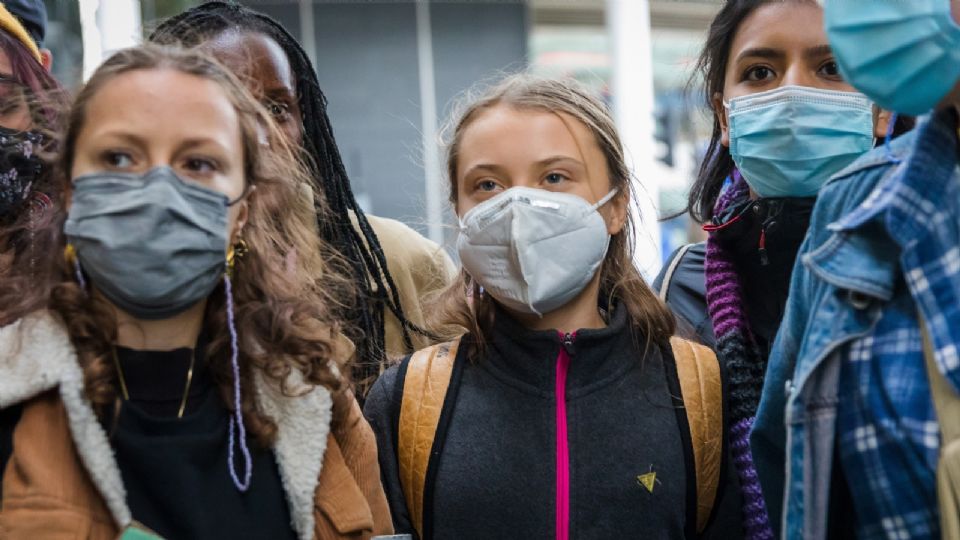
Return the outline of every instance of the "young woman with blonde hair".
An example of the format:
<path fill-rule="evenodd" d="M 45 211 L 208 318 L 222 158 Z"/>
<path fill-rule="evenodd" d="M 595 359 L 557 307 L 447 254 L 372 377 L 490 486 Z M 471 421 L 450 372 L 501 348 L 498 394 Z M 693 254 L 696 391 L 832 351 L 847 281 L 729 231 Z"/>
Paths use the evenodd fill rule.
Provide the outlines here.
<path fill-rule="evenodd" d="M 460 221 L 459 253 L 463 266 L 460 278 L 442 297 L 436 331 L 455 339 L 449 343 L 419 352 L 385 373 L 371 391 L 364 409 L 378 438 L 380 464 L 396 528 L 426 538 L 689 538 L 712 534 L 716 515 L 724 514 L 737 490 L 726 487 L 722 454 L 722 393 L 717 362 L 710 352 L 674 338 L 674 319 L 632 265 L 631 183 L 619 137 L 606 106 L 575 83 L 516 75 L 505 80 L 468 104 L 452 123 L 447 169 L 452 203 Z M 738 532 L 724 529 L 719 535 L 734 539 Z"/>

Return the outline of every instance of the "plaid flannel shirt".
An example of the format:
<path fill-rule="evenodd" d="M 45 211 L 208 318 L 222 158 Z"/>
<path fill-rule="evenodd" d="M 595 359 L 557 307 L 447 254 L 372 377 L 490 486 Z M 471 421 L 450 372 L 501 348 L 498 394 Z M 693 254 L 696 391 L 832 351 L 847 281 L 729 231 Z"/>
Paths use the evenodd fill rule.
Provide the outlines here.
<path fill-rule="evenodd" d="M 857 536 L 861 539 L 907 540 L 940 537 L 935 477 L 940 445 L 940 432 L 928 381 L 918 317 L 923 316 L 932 336 L 937 366 L 957 390 L 960 386 L 960 180 L 957 162 L 956 129 L 940 130 L 952 140 L 943 142 L 942 163 L 934 164 L 947 174 L 905 174 L 879 186 L 857 211 L 868 215 L 849 215 L 848 220 L 862 222 L 875 218 L 900 249 L 899 260 L 902 279 L 871 333 L 850 343 L 841 369 L 837 429 L 841 462 L 856 508 Z"/>

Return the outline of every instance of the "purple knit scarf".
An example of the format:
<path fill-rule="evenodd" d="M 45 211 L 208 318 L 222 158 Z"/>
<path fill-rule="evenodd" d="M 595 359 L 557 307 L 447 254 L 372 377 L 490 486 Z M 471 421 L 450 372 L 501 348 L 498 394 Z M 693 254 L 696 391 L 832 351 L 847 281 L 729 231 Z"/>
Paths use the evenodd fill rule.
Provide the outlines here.
<path fill-rule="evenodd" d="M 762 387 L 765 366 L 744 311 L 743 292 L 733 256 L 717 239 L 714 231 L 707 240 L 705 270 L 708 311 L 713 323 L 717 355 L 726 369 L 729 381 L 730 412 L 732 416 L 730 438 L 732 456 L 740 481 L 743 499 L 742 516 L 746 538 L 753 540 L 765 540 L 774 538 L 749 445 L 749 437 Z M 720 215 L 734 203 L 745 200 L 749 195 L 749 188 L 738 172 L 734 172 L 733 181 L 719 197 L 713 215 Z"/>

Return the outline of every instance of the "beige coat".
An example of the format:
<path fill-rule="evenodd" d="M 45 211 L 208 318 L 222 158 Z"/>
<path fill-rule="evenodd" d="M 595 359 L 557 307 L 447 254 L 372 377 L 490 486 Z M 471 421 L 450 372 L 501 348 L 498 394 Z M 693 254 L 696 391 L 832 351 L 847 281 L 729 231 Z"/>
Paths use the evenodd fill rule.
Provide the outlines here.
<path fill-rule="evenodd" d="M 420 326 L 425 324 L 424 301 L 447 286 L 455 276 L 457 269 L 444 250 L 437 244 L 425 238 L 414 230 L 398 221 L 365 214 L 379 240 L 391 275 L 397 288 L 405 315 L 409 321 Z M 411 335 L 414 346 L 412 350 L 404 347 L 402 329 L 398 320 L 388 309 L 385 315 L 385 345 L 388 357 L 398 358 L 433 344 L 425 338 L 415 333 Z"/>

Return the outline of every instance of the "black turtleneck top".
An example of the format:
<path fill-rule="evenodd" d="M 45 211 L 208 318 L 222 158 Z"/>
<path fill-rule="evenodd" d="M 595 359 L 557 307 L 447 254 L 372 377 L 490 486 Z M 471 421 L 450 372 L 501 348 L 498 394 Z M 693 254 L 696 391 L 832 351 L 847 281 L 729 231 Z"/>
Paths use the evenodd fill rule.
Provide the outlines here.
<path fill-rule="evenodd" d="M 273 453 L 248 440 L 253 462 L 252 480 L 248 492 L 238 491 L 228 472 L 228 425 L 230 414 L 206 368 L 200 343 L 184 415 L 177 419 L 193 351 L 186 348 L 169 351 L 140 351 L 118 347 L 117 355 L 131 400 L 123 402 L 117 415 L 107 415 L 106 425 L 127 493 L 127 501 L 134 519 L 169 539 L 248 538 L 295 538 L 285 494 Z M 237 458 L 237 473 L 242 475 L 243 463 Z"/>

